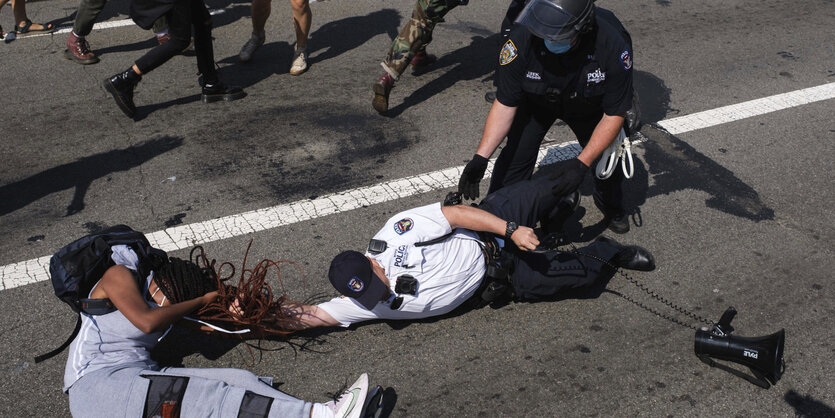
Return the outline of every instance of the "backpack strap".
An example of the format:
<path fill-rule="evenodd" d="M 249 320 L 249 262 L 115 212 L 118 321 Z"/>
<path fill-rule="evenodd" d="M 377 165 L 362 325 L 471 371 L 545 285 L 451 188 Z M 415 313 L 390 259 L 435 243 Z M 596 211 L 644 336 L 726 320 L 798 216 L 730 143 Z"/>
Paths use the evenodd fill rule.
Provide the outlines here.
<path fill-rule="evenodd" d="M 74 329 L 72 333 L 62 345 L 55 349 L 47 353 L 38 356 L 34 358 L 34 363 L 39 363 L 55 356 L 64 350 L 66 347 L 70 345 L 79 332 L 82 323 L 81 316 L 80 312 L 77 317 L 77 321 Z"/>
<path fill-rule="evenodd" d="M 116 309 L 115 305 L 107 298 L 101 299 L 92 299 L 87 298 L 83 299 L 79 299 L 82 311 L 88 314 L 93 315 L 103 315 L 115 311 Z"/>

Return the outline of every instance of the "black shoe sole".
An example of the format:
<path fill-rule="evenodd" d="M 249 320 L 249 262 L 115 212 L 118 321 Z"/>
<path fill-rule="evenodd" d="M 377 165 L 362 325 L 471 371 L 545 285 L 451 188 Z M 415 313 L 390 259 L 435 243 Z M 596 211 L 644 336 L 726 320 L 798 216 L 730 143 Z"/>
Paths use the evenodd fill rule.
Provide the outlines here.
<path fill-rule="evenodd" d="M 133 119 L 136 111 L 135 106 L 132 107 L 126 103 L 124 101 L 121 95 L 112 84 L 108 78 L 103 84 L 106 90 L 112 95 L 118 106 L 123 112 L 129 118 Z"/>
<path fill-rule="evenodd" d="M 64 52 L 64 57 L 67 59 L 83 65 L 87 65 L 94 64 L 98 63 L 100 60 L 97 56 L 90 59 L 81 59 L 77 57 L 71 52 L 67 48 Z"/>
<path fill-rule="evenodd" d="M 246 96 L 246 92 L 242 91 L 241 92 L 229 94 L 202 94 L 202 102 L 207 104 L 220 101 L 224 101 L 228 102 L 240 99 Z"/>

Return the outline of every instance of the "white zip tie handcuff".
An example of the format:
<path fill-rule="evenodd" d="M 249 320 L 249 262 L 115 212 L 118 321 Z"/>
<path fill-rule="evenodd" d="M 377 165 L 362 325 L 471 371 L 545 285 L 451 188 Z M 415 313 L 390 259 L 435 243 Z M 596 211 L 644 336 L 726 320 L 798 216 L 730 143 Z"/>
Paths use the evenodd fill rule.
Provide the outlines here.
<path fill-rule="evenodd" d="M 634 171 L 634 164 L 631 149 L 631 141 L 626 135 L 624 129 L 621 128 L 618 135 L 612 143 L 602 154 L 595 171 L 597 179 L 607 179 L 613 174 L 618 164 L 618 160 L 620 160 L 623 173 L 627 179 L 632 178 Z"/>

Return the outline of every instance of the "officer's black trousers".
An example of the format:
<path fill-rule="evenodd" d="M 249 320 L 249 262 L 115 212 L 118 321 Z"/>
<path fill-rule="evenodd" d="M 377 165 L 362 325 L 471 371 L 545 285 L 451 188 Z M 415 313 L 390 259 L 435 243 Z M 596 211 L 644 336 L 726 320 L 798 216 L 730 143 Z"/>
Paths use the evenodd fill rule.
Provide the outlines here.
<path fill-rule="evenodd" d="M 214 63 L 213 48 L 211 36 L 211 17 L 202 0 L 178 0 L 165 16 L 168 20 L 170 40 L 153 48 L 135 62 L 140 71 L 145 74 L 158 67 L 185 49 L 190 43 L 193 27 L 195 53 L 197 58 L 198 70 L 204 77 L 205 81 L 212 83 L 217 82 L 217 75 Z"/>
<path fill-rule="evenodd" d="M 488 194 L 510 185 L 531 178 L 541 144 L 547 132 L 558 118 L 563 120 L 572 130 L 581 146 L 586 147 L 596 126 L 603 116 L 602 111 L 590 115 L 578 116 L 568 116 L 562 115 L 552 107 L 544 106 L 527 101 L 518 107 L 507 138 L 507 142 L 497 159 L 494 167 Z M 623 211 L 621 185 L 624 178 L 622 171 L 618 169 L 607 180 L 600 180 L 595 177 L 595 188 L 598 199 L 603 204 L 605 213 L 613 215 Z M 591 165 L 592 171 L 596 166 L 596 161 Z"/>
<path fill-rule="evenodd" d="M 517 299 L 525 300 L 538 300 L 557 296 L 565 290 L 588 286 L 614 271 L 603 262 L 610 260 L 620 249 L 603 242 L 596 242 L 580 249 L 580 255 L 553 251 L 542 253 L 533 253 L 520 251 L 511 243 L 506 243 L 504 251 L 510 255 L 512 267 L 512 282 Z M 545 176 L 534 179 L 517 182 L 487 195 L 478 207 L 508 221 L 513 221 L 520 225 L 534 227 L 538 220 L 552 213 L 559 203 L 563 196 L 555 196 L 551 193 L 552 181 Z"/>

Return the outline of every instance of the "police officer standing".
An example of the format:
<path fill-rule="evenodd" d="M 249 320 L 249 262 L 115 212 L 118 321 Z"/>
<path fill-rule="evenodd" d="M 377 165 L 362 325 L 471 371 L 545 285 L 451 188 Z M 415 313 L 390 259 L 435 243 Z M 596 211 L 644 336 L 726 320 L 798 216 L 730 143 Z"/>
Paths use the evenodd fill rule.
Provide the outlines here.
<path fill-rule="evenodd" d="M 546 133 L 557 119 L 561 119 L 572 129 L 583 149 L 578 157 L 555 164 L 550 176 L 554 181 L 554 194 L 565 195 L 577 190 L 590 166 L 615 139 L 624 123 L 624 116 L 632 105 L 632 48 L 629 34 L 612 12 L 595 6 L 593 0 L 530 0 L 520 14 L 501 50 L 496 75 L 497 89 L 496 98 L 488 115 L 481 141 L 475 155 L 465 168 L 459 183 L 459 191 L 467 198 L 479 197 L 479 183 L 485 172 L 488 159 L 506 136 L 508 140 L 497 160 L 493 171 L 489 192 L 531 177 L 540 145 Z M 623 207 L 621 185 L 624 175 L 617 169 L 607 181 L 595 179 L 594 201 L 609 222 L 609 228 L 618 234 L 629 231 L 629 223 Z"/>

